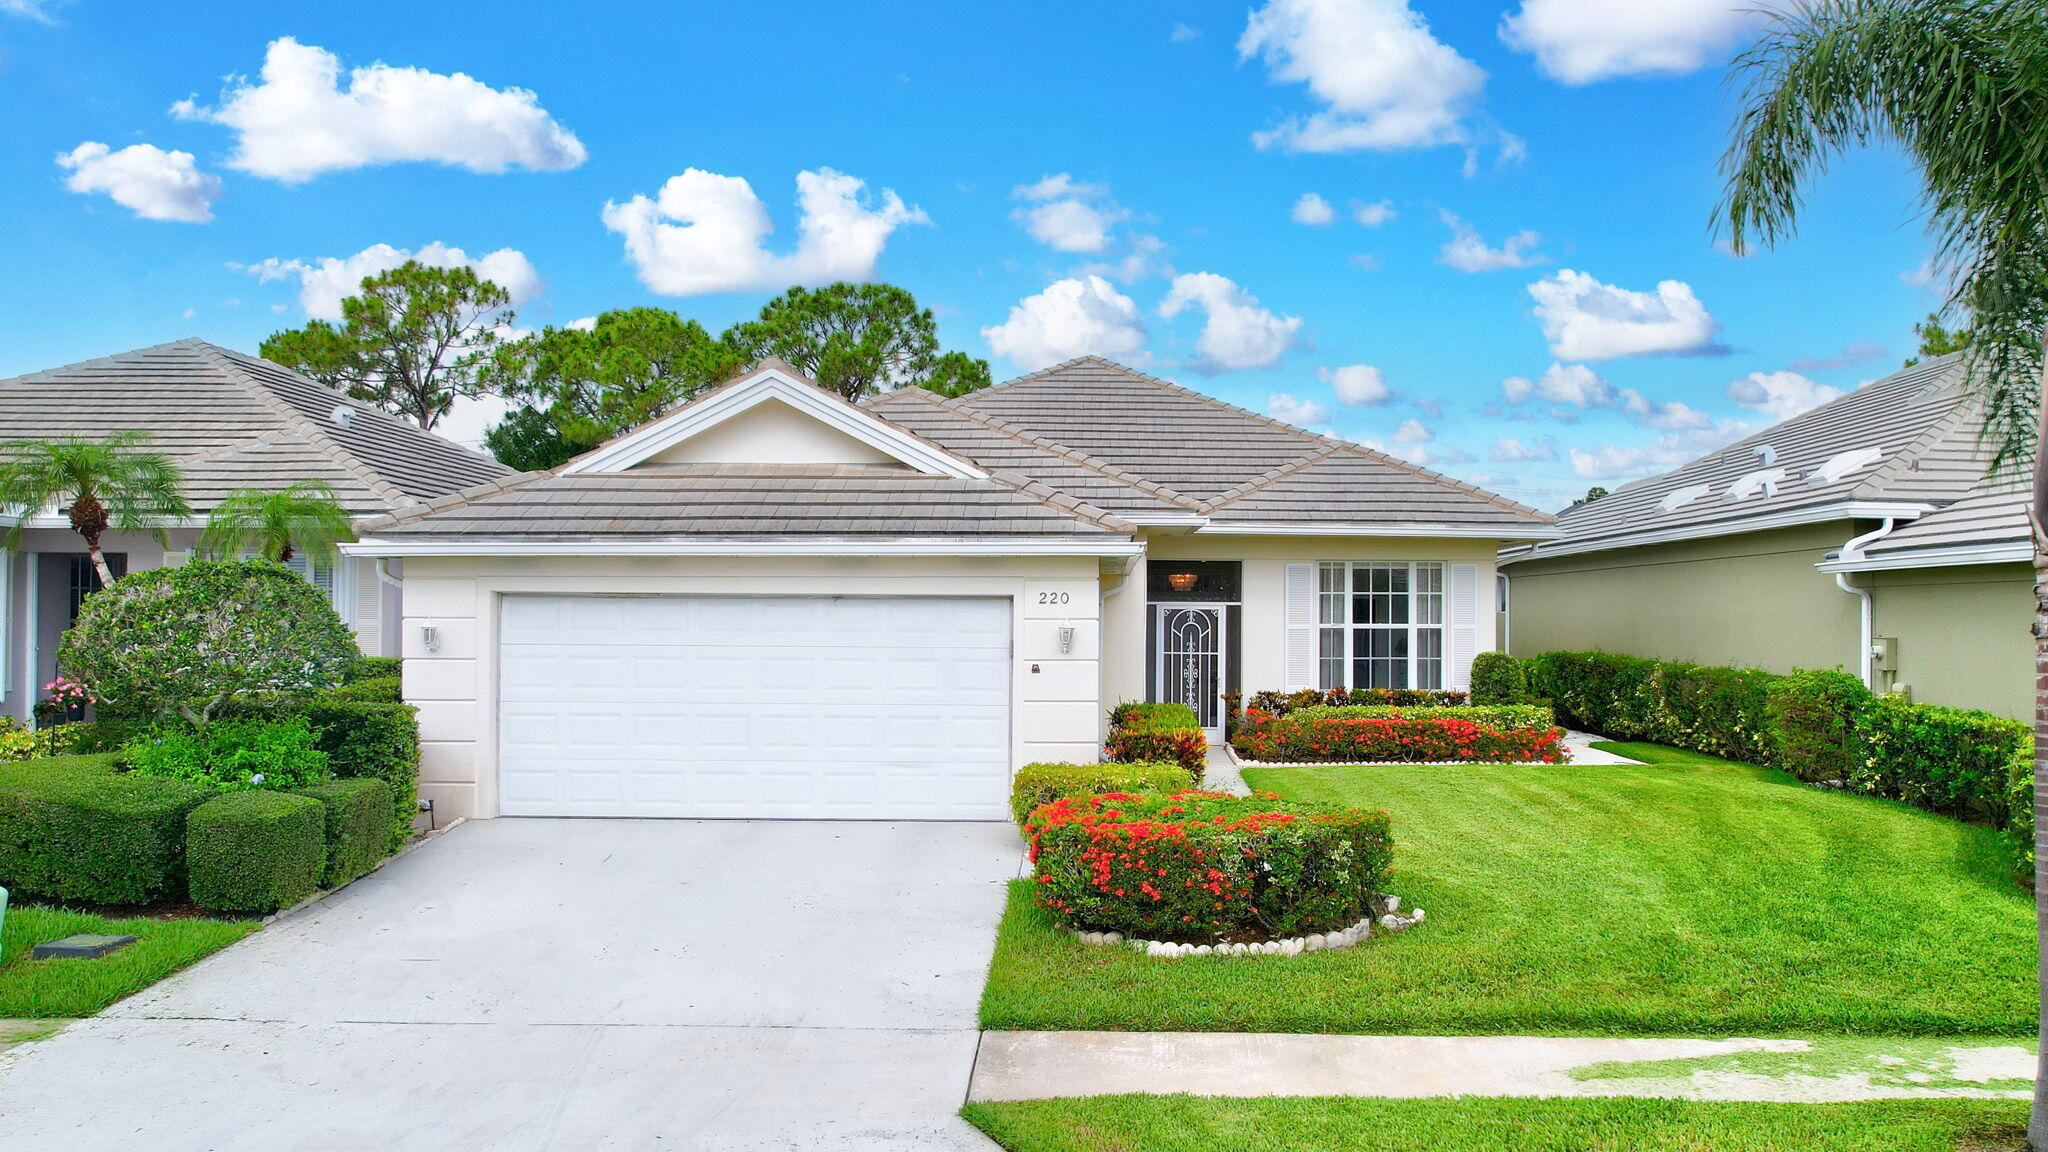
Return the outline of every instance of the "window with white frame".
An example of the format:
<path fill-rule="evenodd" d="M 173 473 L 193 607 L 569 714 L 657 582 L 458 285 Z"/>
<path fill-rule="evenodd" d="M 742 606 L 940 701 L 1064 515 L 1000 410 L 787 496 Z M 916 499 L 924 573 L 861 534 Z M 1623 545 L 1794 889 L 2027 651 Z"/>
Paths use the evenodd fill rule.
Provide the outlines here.
<path fill-rule="evenodd" d="M 1444 683 L 1445 565 L 1441 562 L 1326 561 L 1318 563 L 1318 681 L 1320 688 L 1441 688 Z"/>
<path fill-rule="evenodd" d="M 342 600 L 338 594 L 336 565 L 325 561 L 313 561 L 303 554 L 295 554 L 292 558 L 284 562 L 286 567 L 311 583 L 339 610 Z"/>

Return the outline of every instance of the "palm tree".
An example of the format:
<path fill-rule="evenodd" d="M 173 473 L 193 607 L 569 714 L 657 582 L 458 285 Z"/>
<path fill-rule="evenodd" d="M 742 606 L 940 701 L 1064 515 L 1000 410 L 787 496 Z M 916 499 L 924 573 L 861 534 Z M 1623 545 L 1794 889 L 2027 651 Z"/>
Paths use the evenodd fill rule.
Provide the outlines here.
<path fill-rule="evenodd" d="M 15 510 L 16 522 L 0 541 L 7 548 L 18 547 L 31 519 L 47 510 L 67 505 L 71 528 L 84 539 L 102 589 L 115 580 L 101 550 L 102 535 L 110 528 L 126 532 L 146 532 L 167 546 L 166 522 L 191 515 L 180 489 L 182 476 L 174 463 L 164 454 L 137 450 L 150 438 L 146 431 L 120 431 L 96 442 L 80 438 L 0 442 L 0 504 Z"/>
<path fill-rule="evenodd" d="M 2037 571 L 2036 668 L 2048 677 L 2048 474 L 2038 465 L 2048 453 L 2048 392 L 2041 377 L 2048 350 L 2048 7 L 2035 0 L 1823 0 L 1777 14 L 1761 40 L 1737 60 L 1733 74 L 1744 81 L 1743 107 L 1724 166 L 1728 187 L 1716 221 L 1740 253 L 1755 239 L 1769 246 L 1793 232 L 1806 186 L 1833 157 L 1879 139 L 1899 145 L 1920 170 L 1922 204 L 1951 293 L 1943 313 L 1971 333 L 1963 361 L 1968 385 L 1982 404 L 1995 475 L 2033 473 L 2032 521 Z M 2048 813 L 2048 695 L 2037 678 L 2035 732 L 2036 888 L 2048 893 L 2048 851 L 2041 840 Z M 2044 1043 L 2028 1137 L 2034 1148 L 2048 1148 L 2048 1043 Z M 2048 1041 L 2048 998 L 2043 998 L 2043 1035 Z M 2043 925 L 2042 954 L 2048 957 L 2048 925 Z"/>
<path fill-rule="evenodd" d="M 267 492 L 252 488 L 239 489 L 224 499 L 212 511 L 197 550 L 208 558 L 228 558 L 249 553 L 284 564 L 301 552 L 310 560 L 332 561 L 338 554 L 337 544 L 355 539 L 350 514 L 339 504 L 332 490 L 323 481 L 299 481 L 280 491 Z"/>

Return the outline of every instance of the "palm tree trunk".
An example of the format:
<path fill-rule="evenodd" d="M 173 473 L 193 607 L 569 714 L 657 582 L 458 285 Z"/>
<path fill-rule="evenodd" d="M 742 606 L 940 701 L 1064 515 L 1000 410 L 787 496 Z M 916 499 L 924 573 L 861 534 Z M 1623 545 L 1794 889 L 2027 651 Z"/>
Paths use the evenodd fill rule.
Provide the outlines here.
<path fill-rule="evenodd" d="M 102 589 L 110 587 L 115 578 L 106 560 L 97 537 L 88 540 L 88 552 Z"/>
<path fill-rule="evenodd" d="M 2048 1150 L 2048 921 L 2040 916 L 2039 897 L 2048 891 L 2048 843 L 2044 843 L 2044 832 L 2048 832 L 2048 469 L 2043 468 L 2048 462 L 2048 333 L 2043 333 L 2044 361 L 2039 427 L 2034 454 L 2031 524 L 2036 572 L 2036 611 L 2034 624 L 2036 685 L 2033 804 L 2034 812 L 2035 881 L 2039 954 L 2036 971 L 2041 983 L 2042 1004 L 2034 1095 L 2027 1128 L 2027 1141 L 2033 1149 Z"/>

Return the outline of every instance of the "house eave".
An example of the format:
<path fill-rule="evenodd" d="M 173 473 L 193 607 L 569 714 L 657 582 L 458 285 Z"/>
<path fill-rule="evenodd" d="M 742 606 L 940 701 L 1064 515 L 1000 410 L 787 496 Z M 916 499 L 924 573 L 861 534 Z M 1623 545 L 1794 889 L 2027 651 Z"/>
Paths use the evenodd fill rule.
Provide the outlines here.
<path fill-rule="evenodd" d="M 1561 556 L 1670 543 L 1841 520 L 1876 519 L 1914 520 L 1934 510 L 1934 505 L 1922 503 L 1871 501 L 1845 501 L 1811 506 L 1777 513 L 1610 536 L 1595 539 L 1534 546 L 1503 554 L 1499 562 L 1504 565 Z"/>
<path fill-rule="evenodd" d="M 1937 548 L 1909 549 L 1873 556 L 1822 561 L 1815 567 L 1822 573 L 1857 573 L 1996 564 L 2029 563 L 2034 559 L 2031 547 L 2025 540 L 1990 544 L 1961 545 Z"/>
<path fill-rule="evenodd" d="M 345 554 L 378 557 L 731 556 L 1134 556 L 1143 553 L 1143 544 L 1127 538 L 1049 537 L 946 538 L 942 537 L 866 538 L 830 537 L 546 539 L 488 538 L 395 539 L 372 537 L 340 546 Z"/>
<path fill-rule="evenodd" d="M 1476 525 L 1319 522 L 1248 522 L 1209 523 L 1194 529 L 1198 535 L 1240 535 L 1387 538 L 1391 537 L 1517 540 L 1545 540 L 1561 538 L 1562 530 L 1550 525 L 1503 526 Z"/>

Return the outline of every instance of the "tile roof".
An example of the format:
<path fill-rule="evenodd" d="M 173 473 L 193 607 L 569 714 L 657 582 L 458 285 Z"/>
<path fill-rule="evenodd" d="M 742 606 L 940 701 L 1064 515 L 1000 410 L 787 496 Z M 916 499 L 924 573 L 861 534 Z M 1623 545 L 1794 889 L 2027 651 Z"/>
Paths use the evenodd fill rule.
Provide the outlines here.
<path fill-rule="evenodd" d="M 93 437 L 135 428 L 151 432 L 150 447 L 171 457 L 184 473 L 187 498 L 200 513 L 240 487 L 275 488 L 314 478 L 330 484 L 345 508 L 359 515 L 385 512 L 511 474 L 504 466 L 266 360 L 189 339 L 0 380 L 0 440 Z M 351 413 L 346 427 L 336 422 L 332 413 L 345 406 Z"/>
<path fill-rule="evenodd" d="M 1511 556 L 1509 562 L 1565 552 L 1601 550 L 1672 539 L 1750 530 L 1746 522 L 1804 512 L 1825 516 L 1828 508 L 1849 503 L 1945 504 L 1967 496 L 1983 477 L 1987 460 L 1978 443 L 1977 406 L 1962 393 L 1964 370 L 1960 356 L 1947 356 L 1915 365 L 1669 471 L 1619 488 L 1604 498 L 1564 510 L 1558 519 L 1565 536 Z M 1767 490 L 1751 478 L 1778 471 Z M 1755 490 L 1740 494 L 1746 478 Z"/>
<path fill-rule="evenodd" d="M 2025 483 L 2004 483 L 1986 488 L 1901 527 L 1863 549 L 1863 556 L 1873 559 L 1902 559 L 1934 549 L 1973 548 L 2001 545 L 2025 547 L 2031 542 L 2027 513 L 2031 492 Z"/>

